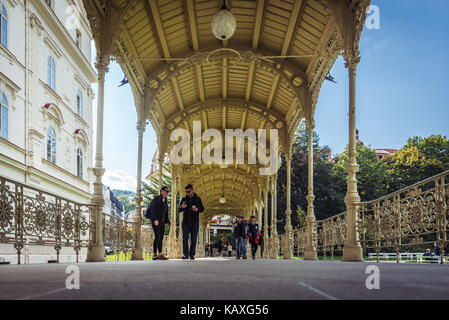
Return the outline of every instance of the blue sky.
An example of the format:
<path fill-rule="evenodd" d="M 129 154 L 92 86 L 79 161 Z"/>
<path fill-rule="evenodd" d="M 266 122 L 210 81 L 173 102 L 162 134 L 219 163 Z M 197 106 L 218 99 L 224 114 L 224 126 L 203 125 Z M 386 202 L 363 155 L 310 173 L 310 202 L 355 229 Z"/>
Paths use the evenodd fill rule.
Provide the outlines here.
<path fill-rule="evenodd" d="M 420 0 L 373 0 L 372 4 L 380 8 L 380 29 L 365 29 L 360 43 L 361 58 L 357 75 L 357 127 L 360 131 L 360 140 L 374 148 L 401 148 L 410 136 L 428 136 L 432 134 L 440 134 L 449 136 L 449 7 L 449 1 L 445 0 L 424 1 Z M 115 188 L 134 190 L 136 185 L 137 145 L 136 115 L 133 98 L 129 86 L 117 88 L 124 75 L 117 63 L 112 63 L 106 78 L 104 130 L 104 150 L 105 184 Z M 320 137 L 321 144 L 331 147 L 334 154 L 341 153 L 347 144 L 348 136 L 348 78 L 343 59 L 339 58 L 330 72 L 338 83 L 325 82 L 321 91 L 315 115 L 316 123 L 316 130 Z M 156 137 L 153 129 L 149 125 L 144 135 L 143 162 L 143 178 L 149 173 L 152 157 L 156 149 Z"/>

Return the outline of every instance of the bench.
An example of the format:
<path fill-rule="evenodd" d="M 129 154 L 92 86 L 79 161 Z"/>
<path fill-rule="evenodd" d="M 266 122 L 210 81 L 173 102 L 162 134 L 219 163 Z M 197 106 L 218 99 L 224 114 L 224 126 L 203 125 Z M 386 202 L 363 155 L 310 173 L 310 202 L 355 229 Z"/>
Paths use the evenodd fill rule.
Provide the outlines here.
<path fill-rule="evenodd" d="M 440 261 L 440 257 L 436 256 L 424 256 L 423 252 L 418 253 L 414 252 L 416 253 L 400 253 L 399 256 L 399 261 L 415 261 L 418 263 L 428 262 L 428 261 L 432 263 L 439 263 Z M 388 260 L 394 260 L 398 259 L 396 253 L 379 253 L 379 259 L 390 261 Z M 377 253 L 369 253 L 369 260 L 377 260 Z"/>

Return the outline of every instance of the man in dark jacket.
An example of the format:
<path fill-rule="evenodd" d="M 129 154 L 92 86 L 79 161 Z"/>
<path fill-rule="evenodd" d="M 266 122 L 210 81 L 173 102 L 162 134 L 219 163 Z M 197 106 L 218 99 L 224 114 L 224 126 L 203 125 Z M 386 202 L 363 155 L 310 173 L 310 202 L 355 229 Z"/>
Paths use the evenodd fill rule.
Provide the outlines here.
<path fill-rule="evenodd" d="M 249 234 L 251 246 L 252 259 L 255 259 L 258 246 L 260 242 L 260 231 L 258 223 L 256 223 L 256 216 L 251 216 L 249 226 L 248 225 L 249 230 L 248 234 Z"/>
<path fill-rule="evenodd" d="M 155 237 L 153 245 L 153 260 L 169 260 L 162 253 L 162 249 L 163 241 L 165 230 L 165 225 L 167 222 L 170 228 L 170 222 L 168 216 L 168 208 L 167 197 L 169 192 L 169 188 L 167 186 L 163 186 L 160 190 L 160 194 L 154 197 L 147 209 L 145 216 L 151 220 L 154 233 Z"/>
<path fill-rule="evenodd" d="M 237 255 L 236 259 L 240 259 L 243 254 L 243 259 L 247 259 L 247 252 L 246 243 L 248 231 L 248 224 L 247 222 L 243 220 L 243 216 L 238 214 L 237 218 L 237 222 L 233 225 L 233 235 L 235 239 Z"/>
<path fill-rule="evenodd" d="M 183 237 L 183 255 L 182 259 L 189 259 L 194 260 L 195 258 L 197 238 L 199 230 L 199 213 L 203 212 L 204 208 L 201 199 L 197 194 L 193 192 L 193 186 L 190 184 L 185 187 L 186 196 L 181 199 L 179 210 L 181 212 L 183 212 L 182 231 Z M 190 233 L 190 249 L 188 243 Z"/>

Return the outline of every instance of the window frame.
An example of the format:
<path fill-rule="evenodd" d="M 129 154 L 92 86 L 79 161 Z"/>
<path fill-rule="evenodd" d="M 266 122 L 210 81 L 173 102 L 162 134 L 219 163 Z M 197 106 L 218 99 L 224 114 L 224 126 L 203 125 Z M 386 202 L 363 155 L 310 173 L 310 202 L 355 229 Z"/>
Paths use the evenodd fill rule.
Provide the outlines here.
<path fill-rule="evenodd" d="M 80 146 L 78 149 L 77 147 L 77 152 L 76 156 L 77 162 L 77 177 L 81 179 L 83 179 L 83 152 Z"/>
<path fill-rule="evenodd" d="M 56 160 L 57 142 L 57 137 L 56 130 L 52 127 L 54 126 L 49 125 L 47 128 L 47 143 L 46 141 L 47 149 L 47 161 L 52 162 L 50 163 L 56 164 Z"/>
<path fill-rule="evenodd" d="M 47 59 L 47 85 L 54 91 L 56 91 L 56 63 L 54 58 L 52 57 L 54 56 L 49 55 Z"/>
<path fill-rule="evenodd" d="M 81 51 L 82 48 L 82 34 L 80 30 L 78 29 L 76 29 L 75 32 L 75 42 L 77 46 Z"/>
<path fill-rule="evenodd" d="M 8 48 L 8 22 L 9 24 L 8 17 L 8 11 L 6 8 L 5 4 L 1 1 L 0 2 L 0 44 L 6 48 Z M 5 40 L 3 36 L 4 33 L 6 33 L 5 37 Z"/>
<path fill-rule="evenodd" d="M 83 106 L 83 95 L 81 89 L 78 89 L 77 92 L 77 99 L 76 97 L 77 105 L 77 113 L 82 119 L 83 117 L 83 111 L 84 113 Z"/>
<path fill-rule="evenodd" d="M 9 135 L 9 106 L 8 99 L 3 91 L 2 93 L 1 91 L 0 100 L 0 136 L 5 139 L 8 139 Z M 6 129 L 4 128 L 5 126 L 4 119 L 4 115 L 3 111 L 6 110 Z M 6 130 L 6 132 L 4 135 L 4 130 Z"/>

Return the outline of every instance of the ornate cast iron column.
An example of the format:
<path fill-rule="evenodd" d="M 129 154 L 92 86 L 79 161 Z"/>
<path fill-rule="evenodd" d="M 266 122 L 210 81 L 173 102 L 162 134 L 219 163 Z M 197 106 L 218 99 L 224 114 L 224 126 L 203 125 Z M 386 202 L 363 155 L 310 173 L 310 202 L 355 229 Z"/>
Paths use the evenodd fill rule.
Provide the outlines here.
<path fill-rule="evenodd" d="M 291 215 L 292 211 L 291 210 L 291 148 L 289 148 L 289 151 L 285 154 L 286 158 L 286 168 L 287 176 L 286 189 L 287 187 L 286 194 L 287 192 L 286 199 L 286 215 L 285 234 L 284 255 L 283 253 L 284 259 L 293 259 L 292 244 L 292 234 Z"/>
<path fill-rule="evenodd" d="M 279 242 L 277 228 L 277 175 L 276 173 L 273 177 L 272 182 L 272 209 L 271 230 L 271 254 L 272 259 L 276 259 L 278 258 L 279 250 Z"/>
<path fill-rule="evenodd" d="M 260 230 L 262 227 L 262 219 L 265 214 L 266 210 L 266 203 L 261 199 L 259 203 L 259 208 L 258 219 L 257 223 L 258 223 Z M 260 245 L 257 252 L 257 257 L 260 258 L 262 258 Z M 263 192 L 262 190 L 262 197 L 264 197 L 266 193 L 265 189 Z"/>
<path fill-rule="evenodd" d="M 142 256 L 141 233 L 142 218 L 141 214 L 142 210 L 141 180 L 142 170 L 142 158 L 143 138 L 143 134 L 145 130 L 146 124 L 146 120 L 141 120 L 137 122 L 138 138 L 138 150 L 137 173 L 137 178 L 136 201 L 136 209 L 134 219 L 135 226 L 134 235 L 134 244 L 132 252 L 131 260 L 142 260 Z"/>
<path fill-rule="evenodd" d="M 347 230 L 345 244 L 343 250 L 343 256 L 342 261 L 364 261 L 363 258 L 361 246 L 359 240 L 359 234 L 357 229 L 358 217 L 358 207 L 357 205 L 360 201 L 360 197 L 358 193 L 356 174 L 359 168 L 359 166 L 356 161 L 356 73 L 357 65 L 360 61 L 359 53 L 352 52 L 344 56 L 346 63 L 345 65 L 349 72 L 349 135 L 348 158 L 348 163 L 347 170 L 348 174 L 347 189 L 347 193 L 345 197 L 345 201 L 347 210 L 347 219 L 346 217 Z"/>
<path fill-rule="evenodd" d="M 177 229 L 177 201 L 176 203 L 177 186 L 176 179 L 172 179 L 171 202 L 171 219 L 170 217 L 171 227 L 169 233 L 169 258 L 176 258 L 178 254 L 177 251 L 177 239 L 176 235 Z M 170 171 L 173 173 L 173 170 Z"/>
<path fill-rule="evenodd" d="M 269 259 L 270 255 L 269 249 L 268 232 L 268 196 L 269 184 L 268 179 L 267 184 L 267 188 L 265 192 L 264 193 L 264 202 L 265 206 L 264 207 L 263 228 L 263 232 L 264 234 L 263 239 L 264 249 L 263 254 L 263 258 L 268 259 Z"/>
<path fill-rule="evenodd" d="M 158 186 L 159 190 L 162 188 L 163 176 L 163 167 L 164 155 L 163 155 L 160 150 L 158 159 L 159 165 L 159 182 Z"/>
<path fill-rule="evenodd" d="M 305 250 L 304 255 L 304 260 L 317 260 L 316 242 L 316 219 L 314 213 L 314 207 L 313 203 L 315 198 L 313 188 L 314 190 L 313 181 L 313 136 L 315 124 L 312 119 L 308 119 L 306 123 L 308 134 L 308 197 L 307 195 L 308 207 L 306 220 L 307 222 L 307 241 Z"/>
<path fill-rule="evenodd" d="M 103 123 L 104 101 L 104 90 L 105 74 L 108 72 L 109 58 L 105 56 L 98 57 L 95 65 L 98 73 L 98 96 L 97 119 L 96 153 L 95 162 L 95 167 L 93 170 L 95 176 L 94 189 L 94 193 L 91 201 L 95 208 L 93 213 L 92 211 L 91 221 L 92 227 L 90 231 L 91 233 L 91 243 L 88 249 L 88 253 L 86 258 L 86 262 L 104 262 L 105 260 L 104 254 L 103 229 L 103 209 L 104 203 L 102 178 L 105 170 L 103 167 Z"/>

